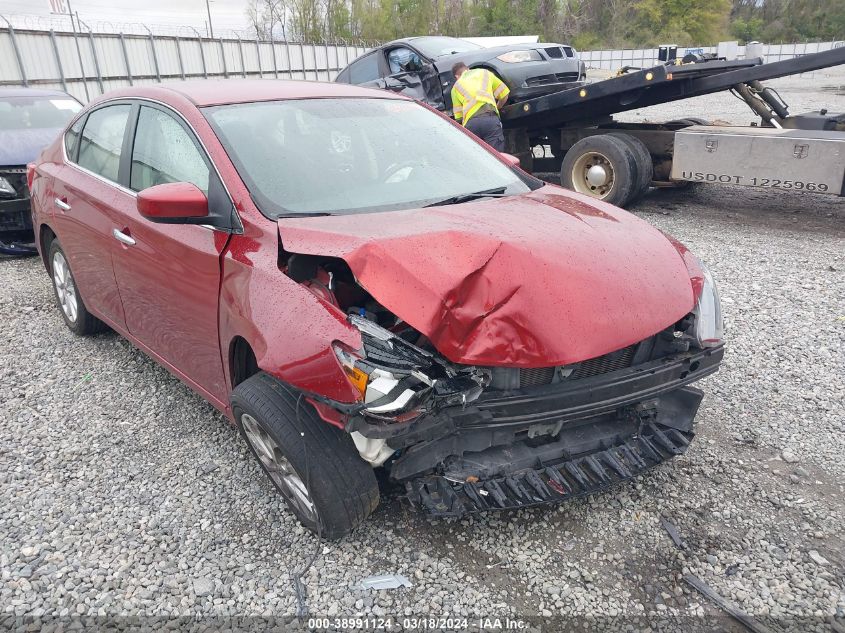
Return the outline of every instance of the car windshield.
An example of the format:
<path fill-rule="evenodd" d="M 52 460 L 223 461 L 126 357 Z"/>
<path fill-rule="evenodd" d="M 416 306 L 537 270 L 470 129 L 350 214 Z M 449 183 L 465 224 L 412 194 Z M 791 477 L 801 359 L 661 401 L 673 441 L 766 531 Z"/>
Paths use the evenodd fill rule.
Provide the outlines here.
<path fill-rule="evenodd" d="M 461 53 L 481 49 L 482 47 L 468 41 L 450 37 L 425 37 L 423 38 L 417 38 L 412 40 L 413 46 L 419 50 L 427 57 L 437 57 L 457 53 Z"/>
<path fill-rule="evenodd" d="M 0 130 L 13 130 L 47 128 L 62 128 L 78 112 L 82 109 L 82 105 L 72 98 L 59 96 L 43 97 L 0 97 Z"/>
<path fill-rule="evenodd" d="M 519 174 L 439 115 L 412 101 L 375 98 L 325 98 L 236 104 L 203 109 L 261 211 L 270 217 L 310 214 L 349 214 L 422 207 L 480 191 L 512 196 L 541 186 L 529 176 Z"/>

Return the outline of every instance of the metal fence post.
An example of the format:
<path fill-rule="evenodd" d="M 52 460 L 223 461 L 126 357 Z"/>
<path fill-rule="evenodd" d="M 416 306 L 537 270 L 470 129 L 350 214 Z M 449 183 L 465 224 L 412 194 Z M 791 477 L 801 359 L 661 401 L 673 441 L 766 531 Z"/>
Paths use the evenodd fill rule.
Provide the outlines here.
<path fill-rule="evenodd" d="M 177 54 L 177 58 L 179 66 L 181 78 L 184 81 L 186 78 L 185 74 L 183 58 L 181 48 L 181 38 L 177 36 L 174 38 L 175 40 Z"/>
<path fill-rule="evenodd" d="M 51 41 L 54 53 L 57 66 L 59 72 L 62 89 L 67 93 L 67 86 L 64 73 L 63 67 L 60 56 L 54 30 L 50 28 L 50 33 Z"/>
<path fill-rule="evenodd" d="M 5 17 L 1 16 L 7 25 L 15 54 L 23 86 L 28 87 L 28 82 L 22 58 L 18 45 L 14 29 L 10 22 Z"/>
<path fill-rule="evenodd" d="M 228 69 L 225 56 L 225 50 L 222 37 L 218 41 L 221 54 L 221 57 L 223 68 L 224 77 L 227 78 L 229 77 Z"/>
<path fill-rule="evenodd" d="M 290 79 L 292 79 L 291 64 L 290 49 L 289 42 L 287 38 L 285 38 L 286 62 L 288 77 Z"/>
<path fill-rule="evenodd" d="M 80 71 L 84 89 L 86 97 L 86 101 L 90 100 L 90 95 L 83 60 L 76 27 L 73 22 L 73 17 L 71 21 L 73 29 L 73 36 L 80 66 Z M 76 16 L 78 23 L 78 12 Z"/>
<path fill-rule="evenodd" d="M 238 42 L 239 55 L 240 59 L 242 76 L 244 78 L 246 77 L 245 64 L 243 50 L 242 42 L 239 36 L 236 33 L 235 36 Z"/>
<path fill-rule="evenodd" d="M 199 45 L 203 74 L 206 79 L 208 76 L 206 62 L 204 52 L 204 47 L 202 37 L 198 31 L 194 27 L 189 27 L 194 31 L 197 36 L 197 40 Z"/>
<path fill-rule="evenodd" d="M 100 67 L 96 50 L 92 31 L 91 31 L 89 27 L 89 40 L 97 78 L 99 88 L 102 95 L 104 92 L 104 87 Z"/>
<path fill-rule="evenodd" d="M 273 61 L 274 77 L 278 80 L 278 65 L 276 57 L 276 48 L 274 40 L 272 40 L 272 34 L 270 43 L 271 47 L 271 52 Z"/>
<path fill-rule="evenodd" d="M 133 77 L 131 71 L 130 62 L 126 46 L 125 39 L 123 32 L 119 32 L 119 37 L 121 44 L 122 52 L 126 69 L 128 81 L 130 86 L 134 86 Z"/>
<path fill-rule="evenodd" d="M 154 37 L 152 32 L 145 24 L 144 27 L 148 30 L 151 49 L 154 65 L 157 82 L 161 82 L 160 70 L 155 46 L 155 42 Z"/>
<path fill-rule="evenodd" d="M 263 73 L 261 59 L 261 52 L 258 39 L 255 40 L 255 45 L 257 57 L 258 69 L 259 77 L 263 79 Z"/>
<path fill-rule="evenodd" d="M 319 65 L 316 52 L 317 45 L 316 42 L 311 45 L 312 49 L 313 58 L 314 64 L 314 68 L 315 80 L 320 81 L 319 71 L 318 69 Z"/>
<path fill-rule="evenodd" d="M 306 68 L 305 70 L 304 49 L 304 45 L 301 39 L 299 43 L 300 53 L 301 68 L 303 76 L 303 79 L 307 79 Z"/>

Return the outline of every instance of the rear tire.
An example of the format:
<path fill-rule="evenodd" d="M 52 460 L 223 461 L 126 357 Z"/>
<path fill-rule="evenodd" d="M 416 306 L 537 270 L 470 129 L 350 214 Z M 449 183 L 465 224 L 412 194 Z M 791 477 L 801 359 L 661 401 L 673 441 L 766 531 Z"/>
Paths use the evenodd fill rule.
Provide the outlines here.
<path fill-rule="evenodd" d="M 79 292 L 67 259 L 58 239 L 53 239 L 48 249 L 48 260 L 52 282 L 59 310 L 68 328 L 77 335 L 84 336 L 100 333 L 109 329 L 107 325 L 92 315 L 87 309 Z"/>
<path fill-rule="evenodd" d="M 561 185 L 567 188 L 618 206 L 623 206 L 639 193 L 639 177 L 636 153 L 624 142 L 614 135 L 605 134 L 587 137 L 577 142 L 569 149 L 564 157 L 561 168 Z"/>
<path fill-rule="evenodd" d="M 652 158 L 645 144 L 639 139 L 633 136 L 622 133 L 612 133 L 609 135 L 620 139 L 633 151 L 636 157 L 638 180 L 638 192 L 628 201 L 630 202 L 638 198 L 647 192 L 653 179 L 653 165 Z"/>
<path fill-rule="evenodd" d="M 361 524 L 379 504 L 379 489 L 372 467 L 362 460 L 349 435 L 319 418 L 314 408 L 296 390 L 261 371 L 239 384 L 232 393 L 233 414 L 244 438 L 258 461 L 300 522 L 307 528 L 330 540 L 340 539 Z"/>
<path fill-rule="evenodd" d="M 669 124 L 683 124 L 688 126 L 699 125 L 711 125 L 711 122 L 699 117 L 688 117 L 684 118 L 670 121 Z"/>

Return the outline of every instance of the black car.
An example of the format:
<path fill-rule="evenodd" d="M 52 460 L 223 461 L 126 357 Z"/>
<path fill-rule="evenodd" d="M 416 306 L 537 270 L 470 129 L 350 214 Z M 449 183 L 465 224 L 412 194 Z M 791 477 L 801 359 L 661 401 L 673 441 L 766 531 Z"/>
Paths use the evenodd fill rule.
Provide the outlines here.
<path fill-rule="evenodd" d="M 82 107 L 79 101 L 62 91 L 24 88 L 0 88 L 0 253 L 14 255 L 35 254 L 26 169 L 28 163 L 35 160 L 39 153 L 57 137 L 67 123 Z"/>
<path fill-rule="evenodd" d="M 519 101 L 573 87 L 585 79 L 585 66 L 572 46 L 549 43 L 523 44 L 485 48 L 462 39 L 440 36 L 409 37 L 392 41 L 357 58 L 338 74 L 334 81 L 381 88 L 403 93 L 444 111 L 451 110 L 451 88 L 454 81 L 452 66 L 461 61 L 471 68 L 480 67 L 492 70 L 509 86 L 511 102 Z"/>

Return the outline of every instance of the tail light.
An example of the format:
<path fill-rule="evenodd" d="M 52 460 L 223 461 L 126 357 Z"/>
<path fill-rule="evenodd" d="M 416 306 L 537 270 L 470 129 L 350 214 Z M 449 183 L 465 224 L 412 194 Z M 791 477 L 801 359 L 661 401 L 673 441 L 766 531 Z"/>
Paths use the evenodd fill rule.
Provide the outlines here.
<path fill-rule="evenodd" d="M 36 174 L 36 166 L 34 162 L 32 162 L 27 165 L 27 185 L 29 190 L 31 191 L 33 186 L 34 179 Z"/>

